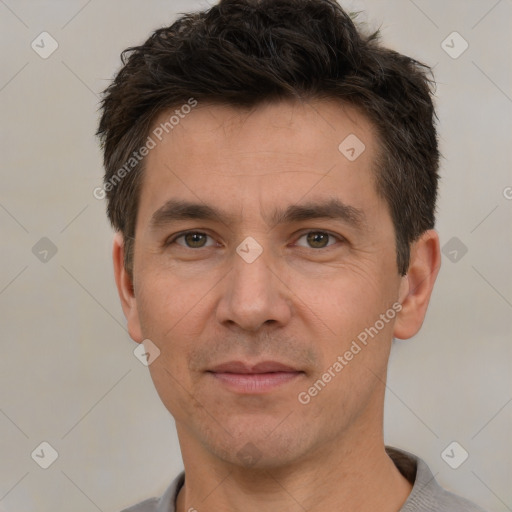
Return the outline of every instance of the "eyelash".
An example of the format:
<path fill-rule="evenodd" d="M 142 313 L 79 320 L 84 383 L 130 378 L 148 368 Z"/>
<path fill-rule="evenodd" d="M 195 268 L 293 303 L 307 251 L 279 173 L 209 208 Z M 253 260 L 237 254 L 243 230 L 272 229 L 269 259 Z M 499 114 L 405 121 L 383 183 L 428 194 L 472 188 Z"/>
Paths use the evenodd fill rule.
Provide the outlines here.
<path fill-rule="evenodd" d="M 213 238 L 207 233 L 201 231 L 189 230 L 177 234 L 173 236 L 164 243 L 165 247 L 175 244 L 177 240 L 184 237 L 189 234 L 195 234 L 204 235 L 208 237 Z M 309 234 L 313 233 L 318 234 L 322 234 L 327 235 L 335 239 L 339 242 L 346 242 L 346 239 L 340 235 L 336 235 L 328 231 L 320 230 L 308 230 L 304 232 L 301 232 L 299 238 L 297 238 L 297 241 Z M 317 248 L 299 246 L 299 247 L 311 249 L 317 251 L 328 248 L 336 244 L 330 244 L 325 247 Z M 187 249 L 196 250 L 208 248 L 209 246 L 196 248 L 188 247 L 185 245 L 178 244 Z"/>

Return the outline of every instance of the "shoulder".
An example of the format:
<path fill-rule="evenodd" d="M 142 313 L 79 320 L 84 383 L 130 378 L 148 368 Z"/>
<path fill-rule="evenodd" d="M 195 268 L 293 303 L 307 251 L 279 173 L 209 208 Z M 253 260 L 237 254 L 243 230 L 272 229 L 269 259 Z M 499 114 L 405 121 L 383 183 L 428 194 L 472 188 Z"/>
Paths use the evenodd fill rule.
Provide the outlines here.
<path fill-rule="evenodd" d="M 413 492 L 400 512 L 486 512 L 481 508 L 464 498 L 446 490 L 439 486 L 435 480 L 432 480 L 431 484 L 420 490 L 415 484 L 416 492 Z"/>
<path fill-rule="evenodd" d="M 123 510 L 120 512 L 175 512 L 175 508 L 176 498 L 180 490 L 183 485 L 185 476 L 183 470 L 171 483 L 164 493 L 160 498 L 150 498 Z"/>
<path fill-rule="evenodd" d="M 485 512 L 484 510 L 468 500 L 445 490 L 439 487 L 439 491 L 436 497 L 433 510 L 451 512 Z"/>
<path fill-rule="evenodd" d="M 150 498 L 128 508 L 122 510 L 121 512 L 158 512 L 158 505 L 160 500 L 157 498 Z"/>
<path fill-rule="evenodd" d="M 410 453 L 390 447 L 386 447 L 386 451 L 397 467 L 400 471 L 413 485 L 411 493 L 399 512 L 485 512 L 484 510 L 468 500 L 446 490 L 439 485 L 426 463 L 420 458 Z"/>

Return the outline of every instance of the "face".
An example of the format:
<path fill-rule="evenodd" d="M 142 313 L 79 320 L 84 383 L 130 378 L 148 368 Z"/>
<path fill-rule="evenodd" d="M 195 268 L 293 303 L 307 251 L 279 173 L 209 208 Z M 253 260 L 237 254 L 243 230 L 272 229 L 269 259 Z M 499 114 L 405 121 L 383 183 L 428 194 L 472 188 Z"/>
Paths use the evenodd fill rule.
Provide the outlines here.
<path fill-rule="evenodd" d="M 271 467 L 302 460 L 362 435 L 369 436 L 381 429 L 383 390 L 390 345 L 401 306 L 403 282 L 397 271 L 394 228 L 386 204 L 377 193 L 373 166 L 378 144 L 371 125 L 357 110 L 328 101 L 304 103 L 273 103 L 248 111 L 224 106 L 198 105 L 147 156 L 135 237 L 133 293 L 125 286 L 123 305 L 134 341 L 150 340 L 161 352 L 148 368 L 160 397 L 175 419 L 182 448 L 231 463 Z M 154 122 L 156 127 L 170 117 L 167 112 Z M 117 266 L 118 284 L 127 278 Z"/>

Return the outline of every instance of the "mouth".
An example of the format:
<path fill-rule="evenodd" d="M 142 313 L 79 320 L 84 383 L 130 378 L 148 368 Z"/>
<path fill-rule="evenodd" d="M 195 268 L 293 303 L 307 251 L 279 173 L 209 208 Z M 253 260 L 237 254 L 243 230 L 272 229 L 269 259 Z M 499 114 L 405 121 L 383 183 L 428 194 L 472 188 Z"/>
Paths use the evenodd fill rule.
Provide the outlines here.
<path fill-rule="evenodd" d="M 233 392 L 241 394 L 259 394 L 271 391 L 301 377 L 305 372 L 275 361 L 264 361 L 253 365 L 244 363 L 239 361 L 232 361 L 217 366 L 207 371 L 217 382 Z"/>

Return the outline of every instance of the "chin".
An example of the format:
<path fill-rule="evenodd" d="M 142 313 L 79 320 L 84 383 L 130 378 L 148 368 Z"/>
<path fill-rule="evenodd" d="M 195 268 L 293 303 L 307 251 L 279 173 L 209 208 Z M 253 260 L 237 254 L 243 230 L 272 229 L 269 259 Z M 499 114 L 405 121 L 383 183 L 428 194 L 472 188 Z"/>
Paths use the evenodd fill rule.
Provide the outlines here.
<path fill-rule="evenodd" d="M 291 429 L 280 431 L 278 436 L 275 421 L 273 425 L 274 431 L 267 435 L 261 433 L 268 429 L 263 430 L 253 421 L 252 427 L 242 432 L 238 432 L 236 437 L 226 436 L 221 440 L 209 440 L 210 451 L 217 457 L 228 463 L 245 469 L 262 470 L 274 469 L 295 463 L 305 456 L 313 448 L 311 440 L 304 436 L 304 431 L 300 432 L 300 426 L 298 432 Z"/>

